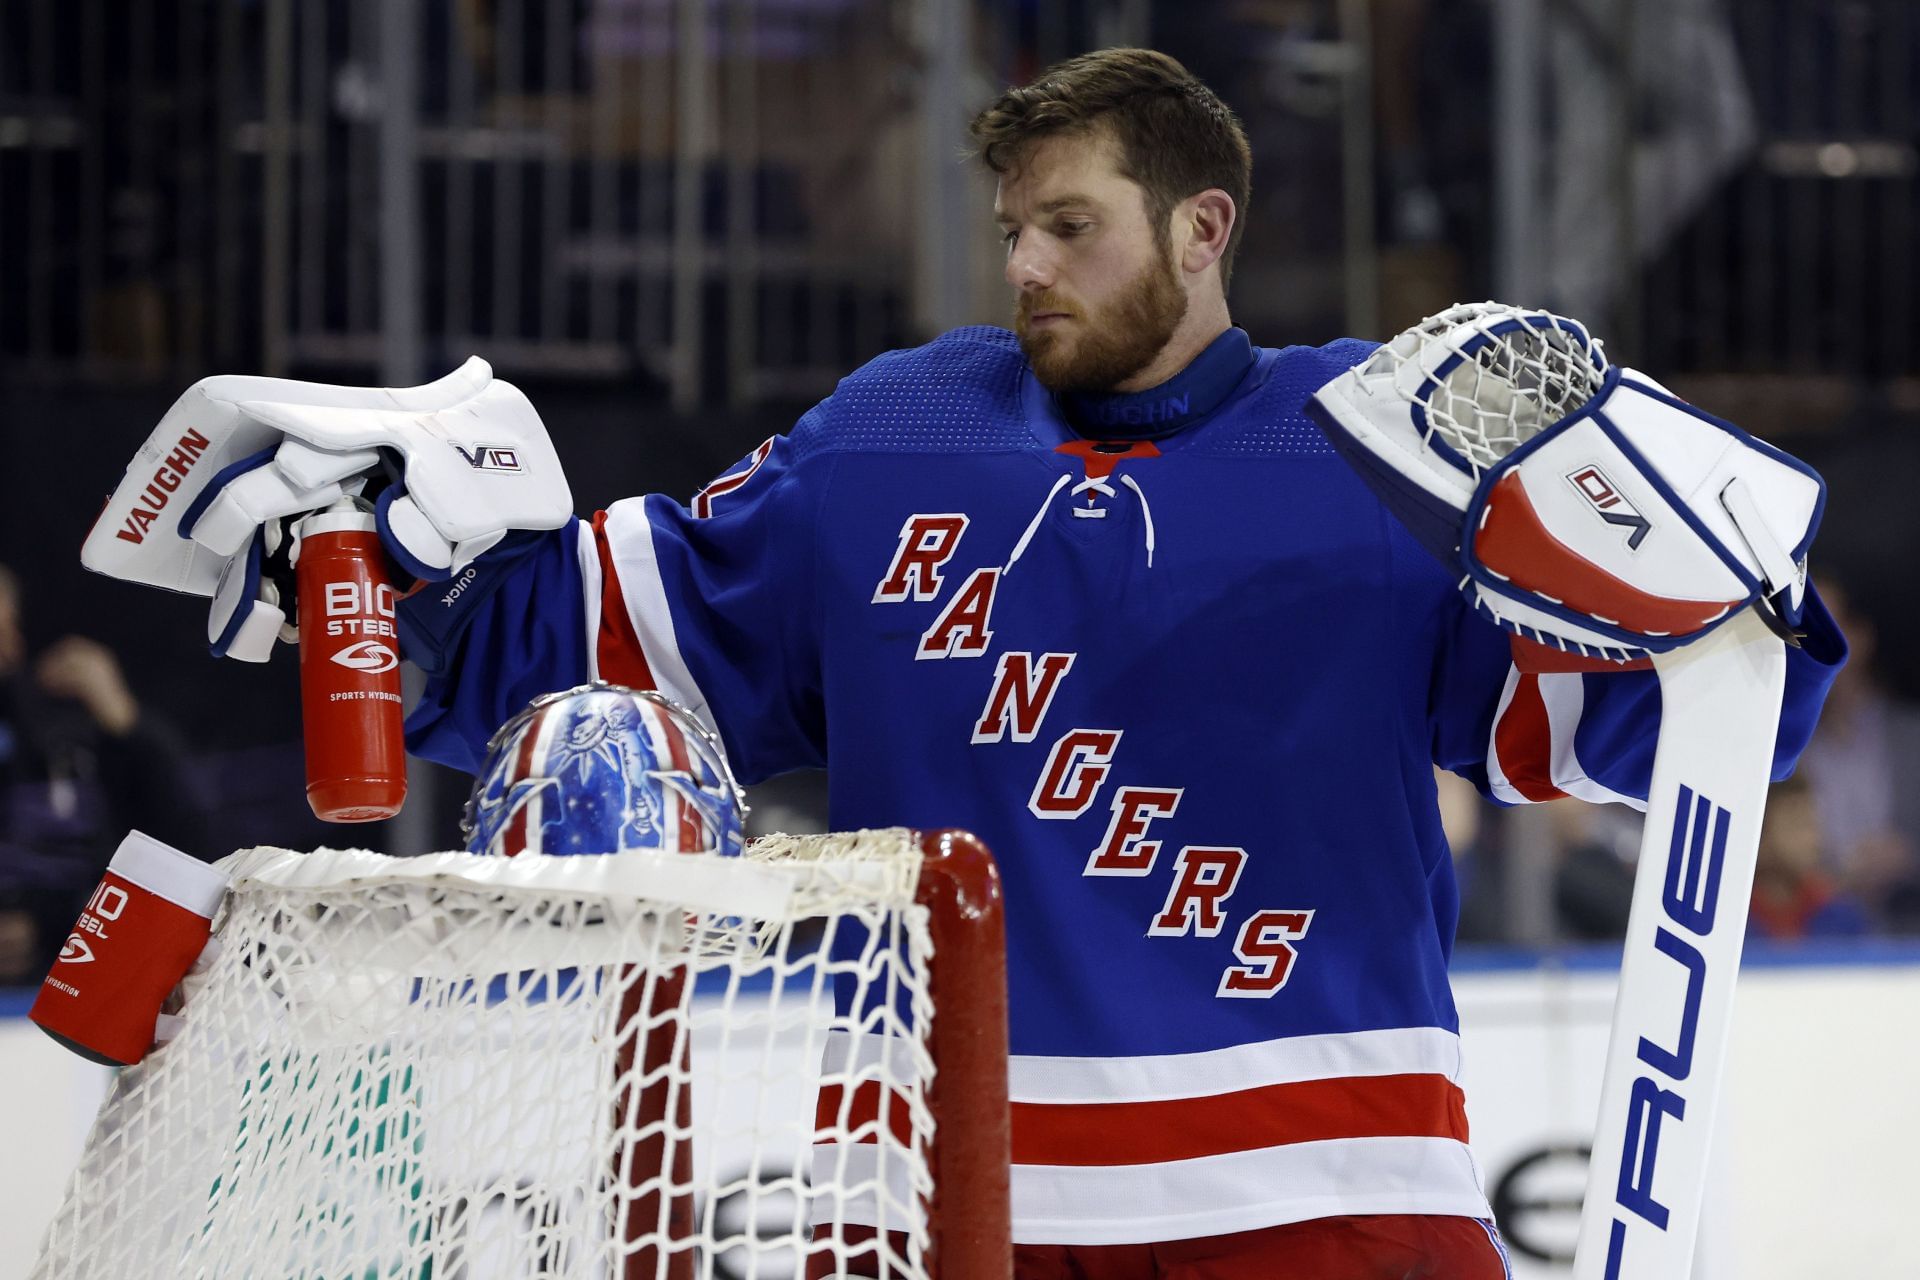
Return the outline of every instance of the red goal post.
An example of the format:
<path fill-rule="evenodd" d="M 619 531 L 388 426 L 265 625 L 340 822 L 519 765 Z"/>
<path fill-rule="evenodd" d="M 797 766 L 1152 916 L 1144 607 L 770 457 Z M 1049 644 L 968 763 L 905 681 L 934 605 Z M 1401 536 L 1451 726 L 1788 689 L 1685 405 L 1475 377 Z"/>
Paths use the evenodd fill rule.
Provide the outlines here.
<path fill-rule="evenodd" d="M 1004 937 L 998 877 L 985 846 L 966 833 L 893 830 L 756 841 L 744 858 L 631 853 L 608 857 L 484 859 L 461 853 L 397 859 L 356 851 L 247 850 L 225 861 L 234 883 L 207 956 L 185 983 L 180 1034 L 115 1081 L 32 1274 L 68 1280 L 135 1274 L 360 1276 L 723 1277 L 861 1274 L 962 1280 L 1011 1275 Z"/>

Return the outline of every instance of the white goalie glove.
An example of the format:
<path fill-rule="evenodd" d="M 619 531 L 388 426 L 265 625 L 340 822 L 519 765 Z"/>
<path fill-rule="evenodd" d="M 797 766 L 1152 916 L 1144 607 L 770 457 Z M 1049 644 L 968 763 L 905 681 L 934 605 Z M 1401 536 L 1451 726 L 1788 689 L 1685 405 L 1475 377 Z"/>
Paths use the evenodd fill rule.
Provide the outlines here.
<path fill-rule="evenodd" d="M 82 563 L 97 573 L 211 598 L 207 638 L 215 654 L 265 662 L 292 613 L 282 567 L 289 552 L 287 522 L 348 495 L 377 496 L 377 520 L 384 544 L 401 567 L 418 578 L 442 580 L 517 530 L 554 530 L 571 518 L 573 501 L 553 446 L 531 404 L 517 388 L 493 378 L 487 363 L 474 357 L 446 378 L 411 389 L 358 388 L 245 376 L 215 376 L 198 382 L 175 403 L 136 455 L 83 545 Z"/>
<path fill-rule="evenodd" d="M 1461 573 L 1460 587 L 1477 609 L 1511 631 L 1581 656 L 1625 661 L 1685 645 L 1752 603 L 1784 637 L 1797 622 L 1804 593 L 1805 557 L 1821 515 L 1824 487 L 1818 475 L 1798 460 L 1685 403 L 1643 374 L 1611 364 L 1581 324 L 1549 313 L 1485 303 L 1456 306 L 1408 330 L 1317 392 L 1308 408 L 1374 491 L 1432 552 Z"/>

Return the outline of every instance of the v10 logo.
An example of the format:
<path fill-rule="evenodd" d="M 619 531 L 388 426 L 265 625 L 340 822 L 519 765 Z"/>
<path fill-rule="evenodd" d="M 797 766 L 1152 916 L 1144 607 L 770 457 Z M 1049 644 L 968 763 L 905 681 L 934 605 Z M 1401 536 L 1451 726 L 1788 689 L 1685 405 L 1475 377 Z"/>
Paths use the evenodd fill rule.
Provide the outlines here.
<path fill-rule="evenodd" d="M 1680 1088 L 1691 1076 L 1707 966 L 1706 958 L 1687 936 L 1705 940 L 1715 925 L 1731 817 L 1730 812 L 1683 785 L 1679 791 L 1661 903 L 1672 930 L 1663 925 L 1656 929 L 1654 947 L 1685 970 L 1686 987 L 1673 1047 L 1669 1049 L 1642 1037 L 1636 1058 L 1655 1075 L 1643 1071 L 1632 1083 L 1616 1195 L 1616 1207 L 1663 1232 L 1668 1228 L 1669 1210 L 1654 1198 L 1654 1181 L 1662 1124 L 1667 1120 L 1684 1121 L 1687 1102 Z M 1623 1214 L 1616 1212 L 1611 1228 L 1604 1275 L 1609 1280 L 1620 1278 L 1627 1228 Z"/>
<path fill-rule="evenodd" d="M 449 442 L 472 469 L 481 471 L 518 472 L 523 469 L 517 458 L 517 452 L 510 448 L 476 444 L 471 450 L 457 443 Z"/>
<path fill-rule="evenodd" d="M 1590 464 L 1566 475 L 1566 479 L 1604 522 L 1630 530 L 1626 546 L 1636 552 L 1651 529 L 1651 522 L 1635 509 L 1598 465 Z"/>

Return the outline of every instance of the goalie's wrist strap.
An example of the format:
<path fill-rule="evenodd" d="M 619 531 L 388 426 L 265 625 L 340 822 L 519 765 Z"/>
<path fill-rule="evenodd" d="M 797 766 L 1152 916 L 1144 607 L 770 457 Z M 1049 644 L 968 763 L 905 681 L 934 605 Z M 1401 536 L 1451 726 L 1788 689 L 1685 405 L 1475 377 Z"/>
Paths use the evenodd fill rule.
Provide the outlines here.
<path fill-rule="evenodd" d="M 1766 585 L 1766 594 L 1770 599 L 1788 593 L 1785 602 L 1790 622 L 1797 622 L 1804 595 L 1804 574 L 1789 552 L 1780 546 L 1772 534 L 1746 482 L 1736 476 L 1721 490 L 1720 501 L 1761 569 Z"/>
<path fill-rule="evenodd" d="M 430 676 L 446 671 L 470 623 L 483 606 L 517 572 L 548 538 L 568 538 L 572 526 L 545 532 L 524 531 L 511 534 L 449 580 L 421 580 L 396 604 L 396 622 L 402 655 Z"/>

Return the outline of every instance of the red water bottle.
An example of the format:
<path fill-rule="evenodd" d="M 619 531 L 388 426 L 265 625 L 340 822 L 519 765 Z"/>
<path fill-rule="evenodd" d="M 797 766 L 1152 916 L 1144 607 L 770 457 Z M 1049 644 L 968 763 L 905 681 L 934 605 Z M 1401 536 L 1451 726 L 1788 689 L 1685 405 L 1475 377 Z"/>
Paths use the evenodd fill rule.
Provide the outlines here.
<path fill-rule="evenodd" d="M 354 499 L 344 499 L 302 521 L 296 570 L 308 800 L 317 817 L 329 822 L 358 822 L 389 818 L 401 809 L 407 787 L 394 593 L 386 580 L 384 558 L 372 513 Z"/>
<path fill-rule="evenodd" d="M 157 1020 L 166 999 L 201 953 L 210 936 L 211 922 L 228 884 L 225 873 L 136 830 L 122 842 L 63 945 L 31 1009 L 30 1018 L 64 1046 L 95 1062 L 129 1065 L 141 1061 L 155 1041 Z"/>

